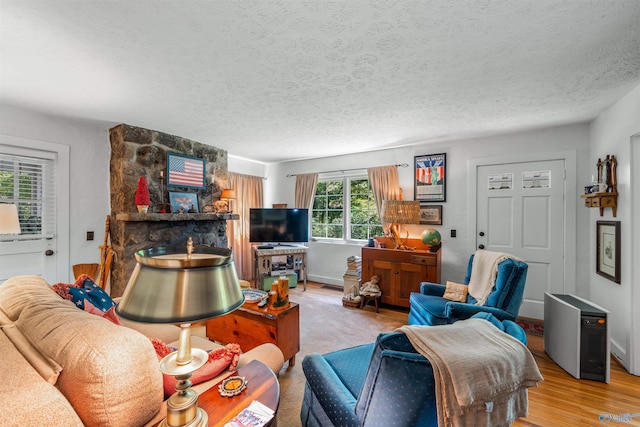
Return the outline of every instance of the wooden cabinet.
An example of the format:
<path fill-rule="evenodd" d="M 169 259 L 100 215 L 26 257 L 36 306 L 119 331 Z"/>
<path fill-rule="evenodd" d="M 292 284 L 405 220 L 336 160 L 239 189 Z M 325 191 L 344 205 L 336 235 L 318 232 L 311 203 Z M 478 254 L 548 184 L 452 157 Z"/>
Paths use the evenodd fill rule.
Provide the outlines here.
<path fill-rule="evenodd" d="M 266 306 L 261 308 L 254 304 L 247 303 L 231 313 L 208 320 L 206 324 L 206 334 L 209 339 L 225 344 L 230 343 L 238 343 L 243 351 L 247 351 L 264 343 L 272 343 L 277 345 L 283 353 L 285 360 L 289 360 L 289 366 L 293 366 L 295 362 L 295 355 L 300 350 L 299 304 L 291 302 L 289 307 L 277 311 Z"/>
<path fill-rule="evenodd" d="M 374 274 L 380 277 L 379 285 L 382 292 L 381 302 L 392 305 L 409 307 L 409 297 L 411 292 L 418 292 L 421 282 L 427 281 L 440 284 L 440 250 L 433 252 L 423 249 L 417 249 L 413 251 L 398 250 L 386 248 L 362 247 L 362 256 L 363 282 L 368 281 Z M 413 243 L 413 246 L 419 248 L 425 246 L 418 239 L 414 239 L 421 244 Z M 412 246 L 411 238 L 407 246 Z"/>

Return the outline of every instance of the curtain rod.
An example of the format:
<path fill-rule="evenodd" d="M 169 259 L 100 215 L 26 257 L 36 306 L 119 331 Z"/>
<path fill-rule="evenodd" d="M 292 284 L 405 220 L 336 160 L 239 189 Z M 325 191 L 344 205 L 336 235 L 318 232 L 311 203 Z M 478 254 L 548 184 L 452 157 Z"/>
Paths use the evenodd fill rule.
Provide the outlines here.
<path fill-rule="evenodd" d="M 349 171 L 365 170 L 368 168 L 352 168 L 350 169 L 344 169 L 328 171 L 318 172 L 319 173 L 334 173 L 339 172 L 343 173 Z M 401 164 L 397 164 L 393 166 L 399 167 L 403 167 L 404 168 L 409 166 L 409 164 L 405 163 Z M 297 174 L 288 174 L 285 176 L 289 177 L 293 177 L 299 175 Z"/>

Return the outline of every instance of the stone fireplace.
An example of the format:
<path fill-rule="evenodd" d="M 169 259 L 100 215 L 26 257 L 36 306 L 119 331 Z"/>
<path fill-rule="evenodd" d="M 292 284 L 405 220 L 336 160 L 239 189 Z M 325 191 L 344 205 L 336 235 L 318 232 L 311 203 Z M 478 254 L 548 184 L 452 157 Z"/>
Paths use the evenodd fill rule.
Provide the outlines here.
<path fill-rule="evenodd" d="M 122 295 L 136 263 L 133 255 L 137 250 L 161 246 L 186 245 L 187 238 L 192 237 L 195 245 L 202 244 L 218 247 L 229 247 L 226 232 L 228 220 L 240 218 L 227 213 L 159 213 L 168 203 L 168 191 L 187 191 L 196 193 L 200 209 L 212 206 L 228 184 L 227 152 L 217 148 L 160 132 L 122 124 L 110 129 L 111 158 L 110 163 L 110 191 L 111 197 L 110 230 L 111 244 L 115 253 L 111 271 L 111 296 L 117 297 Z M 166 175 L 166 153 L 174 153 L 204 159 L 206 163 L 206 189 L 193 189 L 178 187 L 165 187 L 163 179 Z M 136 213 L 135 196 L 138 180 L 141 175 L 147 179 L 151 200 L 149 213 Z"/>

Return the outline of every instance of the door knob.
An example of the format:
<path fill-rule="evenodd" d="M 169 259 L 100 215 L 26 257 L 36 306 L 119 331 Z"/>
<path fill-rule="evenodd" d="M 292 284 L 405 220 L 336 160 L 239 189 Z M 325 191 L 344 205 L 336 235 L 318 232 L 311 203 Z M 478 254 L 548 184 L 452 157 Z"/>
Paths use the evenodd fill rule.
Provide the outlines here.
<path fill-rule="evenodd" d="M 480 237 L 485 236 L 485 233 L 481 231 L 479 234 L 479 236 L 482 236 Z"/>
<path fill-rule="evenodd" d="M 54 253 L 54 251 L 49 249 L 50 250 L 46 250 L 45 253 L 46 256 L 52 256 Z"/>
<path fill-rule="evenodd" d="M 481 245 L 478 246 L 479 249 L 484 249 L 485 247 L 485 246 L 481 244 Z"/>

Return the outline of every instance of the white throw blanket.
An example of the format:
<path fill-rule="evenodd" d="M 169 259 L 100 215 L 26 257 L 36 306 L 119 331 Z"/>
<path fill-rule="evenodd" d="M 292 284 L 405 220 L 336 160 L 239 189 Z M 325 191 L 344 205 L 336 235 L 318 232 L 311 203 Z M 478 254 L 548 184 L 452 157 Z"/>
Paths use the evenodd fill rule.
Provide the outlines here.
<path fill-rule="evenodd" d="M 537 382 L 543 380 L 536 363 L 529 350 L 518 340 L 499 330 L 495 326 L 483 319 L 468 319 L 451 325 L 433 326 L 406 325 L 398 329 L 406 334 L 414 348 L 430 361 L 434 372 L 436 403 L 439 427 L 449 427 L 510 426 L 515 419 L 527 415 L 528 409 L 527 387 L 537 387 Z"/>
<path fill-rule="evenodd" d="M 477 300 L 477 305 L 481 306 L 485 304 L 495 285 L 498 267 L 499 263 L 508 258 L 517 259 L 510 254 L 481 250 L 475 252 L 472 264 L 471 276 L 468 286 L 468 293 Z"/>

